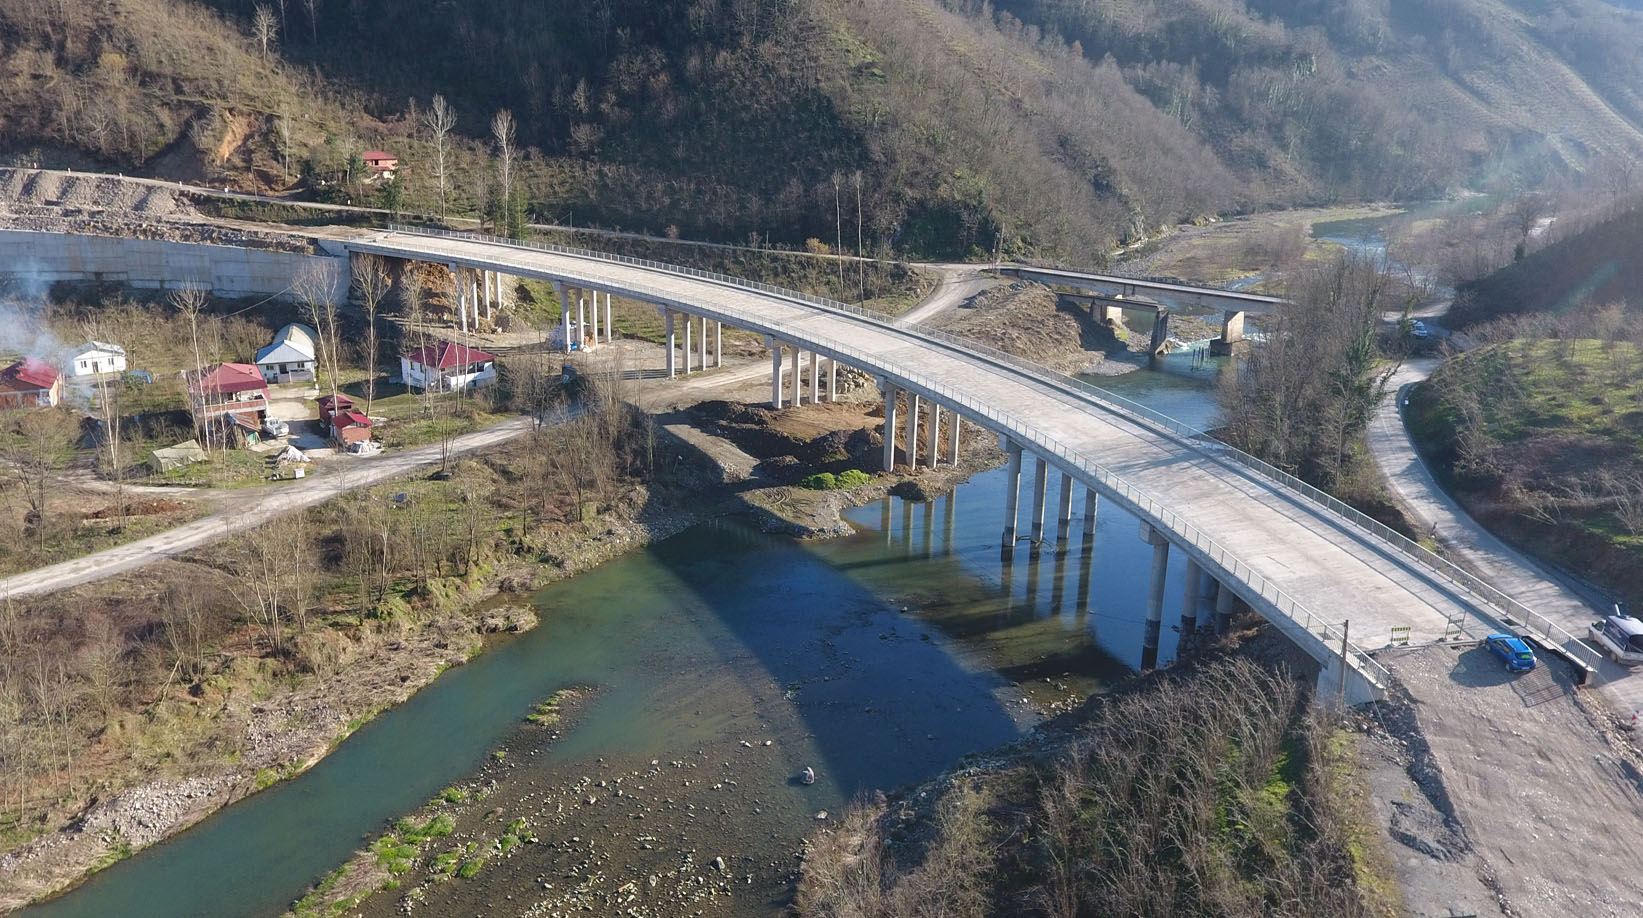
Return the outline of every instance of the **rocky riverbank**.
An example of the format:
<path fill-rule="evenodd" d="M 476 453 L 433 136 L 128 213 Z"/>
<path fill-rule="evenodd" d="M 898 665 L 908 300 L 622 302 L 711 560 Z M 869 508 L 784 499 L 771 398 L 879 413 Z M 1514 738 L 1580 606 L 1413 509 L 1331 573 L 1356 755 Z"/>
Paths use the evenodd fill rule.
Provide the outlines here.
<path fill-rule="evenodd" d="M 0 913 L 63 891 L 93 872 L 184 829 L 221 808 L 310 767 L 380 711 L 400 704 L 443 672 L 482 651 L 489 634 L 526 630 L 536 624 L 533 612 L 506 598 L 578 574 L 640 546 L 659 541 L 713 516 L 746 512 L 768 531 L 815 538 L 849 532 L 839 514 L 848 507 L 879 498 L 903 480 L 918 479 L 933 491 L 948 487 L 996 459 L 986 446 L 977 446 L 959 467 L 877 478 L 853 491 L 812 491 L 758 476 L 735 487 L 684 488 L 664 501 L 638 485 L 582 525 L 565 528 L 535 548 L 543 563 L 510 562 L 486 570 L 483 576 L 450 585 L 438 612 L 383 630 L 359 630 L 349 639 L 334 638 L 328 671 L 276 688 L 264 660 L 249 656 L 230 661 L 221 677 L 189 694 L 176 685 L 166 691 L 201 713 L 211 707 L 213 715 L 188 729 L 216 734 L 187 740 L 233 750 L 233 754 L 195 765 L 187 775 L 122 785 L 106 781 L 76 812 L 64 814 L 59 828 L 0 856 Z M 175 578 L 188 576 L 181 563 L 167 562 L 176 568 L 160 575 Z M 720 474 L 704 470 L 696 481 L 723 480 Z M 710 455 L 692 458 L 711 465 Z"/>

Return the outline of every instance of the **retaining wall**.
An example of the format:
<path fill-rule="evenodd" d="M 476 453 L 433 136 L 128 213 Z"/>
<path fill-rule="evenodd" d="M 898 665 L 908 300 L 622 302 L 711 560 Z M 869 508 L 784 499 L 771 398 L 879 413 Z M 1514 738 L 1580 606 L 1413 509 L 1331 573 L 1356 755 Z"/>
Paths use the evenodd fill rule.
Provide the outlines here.
<path fill-rule="evenodd" d="M 261 296 L 293 298 L 291 286 L 298 273 L 309 266 L 329 267 L 335 271 L 331 300 L 342 304 L 348 293 L 349 264 L 347 258 L 218 245 L 81 234 L 0 230 L 0 278 L 45 286 L 58 281 L 90 281 L 125 284 L 137 288 L 164 290 L 206 284 L 217 297 Z"/>

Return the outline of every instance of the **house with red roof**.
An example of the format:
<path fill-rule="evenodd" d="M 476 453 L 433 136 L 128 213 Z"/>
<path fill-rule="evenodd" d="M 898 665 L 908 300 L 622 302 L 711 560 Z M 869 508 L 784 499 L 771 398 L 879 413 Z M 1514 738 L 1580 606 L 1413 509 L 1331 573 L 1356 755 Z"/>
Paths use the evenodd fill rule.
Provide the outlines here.
<path fill-rule="evenodd" d="M 358 411 L 349 409 L 336 412 L 328 420 L 332 438 L 342 446 L 347 447 L 357 442 L 371 439 L 373 434 L 373 425 L 370 419 Z"/>
<path fill-rule="evenodd" d="M 369 150 L 364 153 L 362 158 L 371 173 L 371 181 L 384 180 L 392 180 L 398 168 L 399 161 L 396 155 L 380 150 Z"/>
<path fill-rule="evenodd" d="M 214 422 L 229 423 L 253 432 L 258 431 L 269 404 L 267 383 L 258 367 L 251 364 L 223 363 L 206 368 L 201 374 L 186 370 L 181 374 L 190 395 L 191 407 L 196 424 L 202 428 Z"/>
<path fill-rule="evenodd" d="M 47 407 L 56 405 L 60 401 L 62 382 L 61 375 L 54 367 L 35 357 L 25 357 L 0 372 L 0 409 Z"/>
<path fill-rule="evenodd" d="M 446 341 L 424 347 L 401 355 L 402 378 L 407 386 L 412 388 L 441 390 L 470 389 L 493 385 L 497 382 L 496 357 L 480 350 Z"/>
<path fill-rule="evenodd" d="M 321 424 L 328 427 L 331 423 L 333 417 L 354 408 L 354 402 L 349 396 L 339 393 L 335 395 L 323 395 L 316 400 Z"/>

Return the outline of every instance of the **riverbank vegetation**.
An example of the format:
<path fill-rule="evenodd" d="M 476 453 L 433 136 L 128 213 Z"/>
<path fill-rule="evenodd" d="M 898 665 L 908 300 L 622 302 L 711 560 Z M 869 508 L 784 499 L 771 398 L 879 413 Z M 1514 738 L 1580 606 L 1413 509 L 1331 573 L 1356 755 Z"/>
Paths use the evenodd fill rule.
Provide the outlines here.
<path fill-rule="evenodd" d="M 1627 322 L 1618 306 L 1604 309 L 1509 322 L 1495 329 L 1506 338 L 1453 358 L 1415 391 L 1407 411 L 1410 429 L 1434 470 L 1472 515 L 1498 534 L 1559 566 L 1573 570 L 1630 601 L 1643 600 L 1643 440 L 1643 352 L 1634 341 L 1613 340 Z M 1584 335 L 1606 332 L 1612 337 L 1591 338 Z"/>
<path fill-rule="evenodd" d="M 1292 676 L 1241 659 L 1225 658 L 1154 675 L 1121 691 L 1092 699 L 1040 739 L 965 763 L 923 787 L 858 802 L 831 828 L 814 835 L 805 854 L 795 903 L 802 916 L 998 915 L 1048 916 L 1196 914 L 1327 917 L 1396 915 L 1395 883 L 1376 881 L 1387 869 L 1348 782 L 1351 734 L 1331 718 L 1313 713 L 1306 691 Z"/>
<path fill-rule="evenodd" d="M 1383 264 L 1366 257 L 1348 254 L 1301 272 L 1290 286 L 1288 300 L 1263 320 L 1263 339 L 1252 343 L 1239 371 L 1225 378 L 1220 393 L 1221 433 L 1230 443 L 1382 518 L 1397 518 L 1386 506 L 1378 473 L 1368 457 L 1363 435 L 1409 343 L 1405 331 L 1383 332 L 1380 326 L 1383 311 L 1407 312 L 1417 295 Z"/>

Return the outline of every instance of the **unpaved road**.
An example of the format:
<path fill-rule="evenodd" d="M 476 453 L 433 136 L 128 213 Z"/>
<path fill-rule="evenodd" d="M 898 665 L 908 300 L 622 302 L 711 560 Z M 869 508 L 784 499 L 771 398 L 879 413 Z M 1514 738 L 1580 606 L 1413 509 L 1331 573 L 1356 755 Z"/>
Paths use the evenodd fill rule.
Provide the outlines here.
<path fill-rule="evenodd" d="M 253 528 L 279 515 L 321 503 L 346 492 L 439 464 L 443 452 L 439 443 L 367 459 L 341 458 L 329 465 L 323 475 L 293 483 L 222 494 L 230 508 L 157 535 L 83 557 L 40 568 L 0 580 L 0 596 L 14 596 L 53 591 L 108 577 L 178 554 L 239 531 Z M 500 444 L 531 429 L 530 418 L 518 418 L 453 439 L 451 453 L 460 454 Z"/>
<path fill-rule="evenodd" d="M 1463 840 L 1441 869 L 1466 868 L 1499 894 L 1499 914 L 1528 918 L 1575 916 L 1636 916 L 1643 913 L 1643 780 L 1636 751 L 1615 743 L 1600 729 L 1577 695 L 1566 665 L 1553 661 L 1525 674 L 1508 674 L 1499 660 L 1481 646 L 1439 645 L 1379 655 L 1412 696 L 1415 712 L 1463 829 Z M 1421 883 L 1402 877 L 1413 914 L 1443 915 L 1452 906 L 1458 913 L 1495 914 L 1460 882 L 1424 890 L 1425 896 L 1448 897 L 1441 906 L 1420 908 Z M 1402 868 L 1419 873 L 1420 856 L 1395 844 L 1393 854 Z"/>

